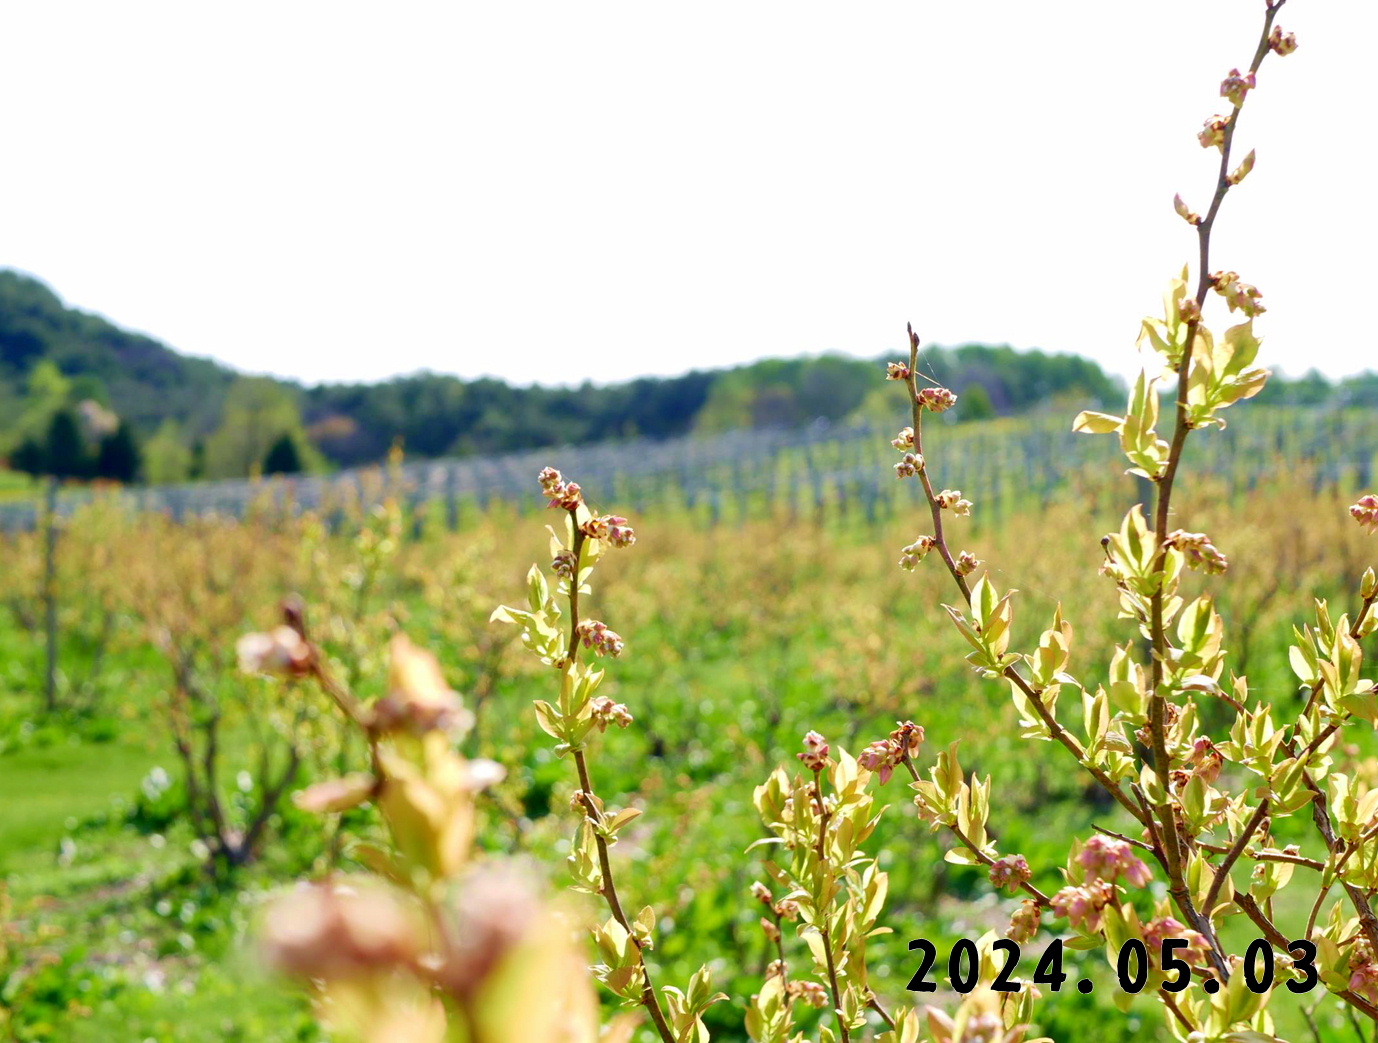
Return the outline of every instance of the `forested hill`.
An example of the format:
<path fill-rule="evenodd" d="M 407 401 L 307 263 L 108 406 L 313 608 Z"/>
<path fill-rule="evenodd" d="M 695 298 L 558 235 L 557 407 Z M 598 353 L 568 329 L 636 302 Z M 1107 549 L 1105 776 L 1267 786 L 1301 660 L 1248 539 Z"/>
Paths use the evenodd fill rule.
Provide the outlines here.
<path fill-rule="evenodd" d="M 513 386 L 501 381 L 418 373 L 375 384 L 310 386 L 242 374 L 210 360 L 189 356 L 66 305 L 40 281 L 19 272 L 0 270 L 0 458 L 18 469 L 58 471 L 69 477 L 102 476 L 158 482 L 379 461 L 399 438 L 409 455 L 469 454 L 642 436 L 657 438 L 751 426 L 796 426 L 819 420 L 896 419 L 893 389 L 877 381 L 878 361 L 842 356 L 762 361 L 739 367 L 575 389 Z M 924 351 L 924 369 L 962 396 L 954 418 L 964 420 L 1022 412 L 1045 406 L 1064 408 L 1116 404 L 1123 391 L 1093 362 L 1074 356 L 971 345 Z M 1378 402 L 1378 375 L 1334 386 L 1319 378 L 1271 388 L 1265 394 L 1322 402 L 1338 394 Z"/>

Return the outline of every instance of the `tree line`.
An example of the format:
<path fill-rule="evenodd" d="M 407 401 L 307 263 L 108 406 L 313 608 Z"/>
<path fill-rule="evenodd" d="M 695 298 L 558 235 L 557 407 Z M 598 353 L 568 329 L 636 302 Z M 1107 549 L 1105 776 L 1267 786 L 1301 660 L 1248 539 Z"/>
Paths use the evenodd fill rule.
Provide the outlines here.
<path fill-rule="evenodd" d="M 873 374 L 880 361 L 837 354 L 799 360 L 768 359 L 732 368 L 577 387 L 516 386 L 491 378 L 469 380 L 424 371 L 373 384 L 302 384 L 238 373 L 211 360 L 194 358 L 67 306 L 42 282 L 15 271 L 0 271 L 0 456 L 13 470 L 71 478 L 164 483 L 359 465 L 379 461 L 399 442 L 410 456 L 489 454 L 541 446 L 647 437 L 656 439 L 739 428 L 864 420 L 898 424 L 894 403 L 874 390 Z M 974 344 L 925 350 L 920 361 L 926 375 L 959 393 L 956 420 L 974 420 L 1056 408 L 1070 401 L 1111 405 L 1123 396 L 1120 381 L 1079 356 Z M 1259 402 L 1378 407 L 1378 374 L 1370 373 L 1335 383 L 1313 373 L 1299 379 L 1271 381 Z"/>

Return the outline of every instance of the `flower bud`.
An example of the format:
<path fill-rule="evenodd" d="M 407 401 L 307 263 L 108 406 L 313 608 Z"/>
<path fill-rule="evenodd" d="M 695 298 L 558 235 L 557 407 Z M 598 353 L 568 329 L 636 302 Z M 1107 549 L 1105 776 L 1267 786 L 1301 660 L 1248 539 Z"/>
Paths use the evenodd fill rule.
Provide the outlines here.
<path fill-rule="evenodd" d="M 891 380 L 901 381 L 908 379 L 911 374 L 910 366 L 902 362 L 891 362 L 887 364 L 887 370 L 886 379 Z"/>
<path fill-rule="evenodd" d="M 1181 321 L 1186 323 L 1199 322 L 1201 315 L 1201 308 L 1195 297 L 1188 295 L 1181 298 L 1177 303 L 1178 313 Z"/>
<path fill-rule="evenodd" d="M 635 543 L 636 537 L 626 518 L 615 515 L 604 515 L 592 518 L 581 525 L 581 530 L 588 538 L 603 540 L 618 548 L 627 548 Z"/>
<path fill-rule="evenodd" d="M 930 387 L 920 390 L 916 396 L 916 400 L 922 408 L 937 413 L 941 413 L 951 408 L 957 402 L 957 395 L 948 389 L 940 387 Z"/>
<path fill-rule="evenodd" d="M 962 551 L 959 555 L 954 564 L 955 570 L 959 576 L 965 576 L 971 574 L 982 563 L 972 552 Z"/>
<path fill-rule="evenodd" d="M 1144 887 L 1150 879 L 1149 867 L 1134 855 L 1132 846 L 1125 841 L 1097 834 L 1090 837 L 1076 857 L 1076 862 L 1086 870 L 1088 881 L 1102 881 L 1113 882 L 1122 874 L 1133 887 Z"/>
<path fill-rule="evenodd" d="M 808 770 L 815 772 L 822 772 L 828 761 L 829 746 L 822 736 L 815 731 L 808 731 L 803 740 L 804 752 L 795 754 Z"/>
<path fill-rule="evenodd" d="M 1165 541 L 1166 546 L 1175 547 L 1183 553 L 1185 561 L 1190 568 L 1210 574 L 1223 574 L 1228 568 L 1228 561 L 1225 555 L 1212 544 L 1206 534 L 1188 532 L 1179 529 L 1170 533 Z"/>
<path fill-rule="evenodd" d="M 899 748 L 901 757 L 906 756 L 912 757 L 916 754 L 925 737 L 925 731 L 923 727 L 906 720 L 902 722 L 897 722 L 897 727 L 891 732 L 889 737 Z"/>
<path fill-rule="evenodd" d="M 862 768 L 877 774 L 880 784 L 884 785 L 892 775 L 895 765 L 899 763 L 903 755 L 903 749 L 892 740 L 878 740 L 869 744 L 857 757 L 857 762 Z"/>
<path fill-rule="evenodd" d="M 1006 889 L 1012 893 L 1017 891 L 1021 884 L 1031 879 L 1031 871 L 1024 856 L 1023 855 L 1004 856 L 994 861 L 989 868 L 988 877 L 992 885 L 998 889 Z"/>
<path fill-rule="evenodd" d="M 1291 32 L 1284 32 L 1280 26 L 1274 26 L 1268 40 L 1268 45 L 1273 52 L 1280 56 L 1285 56 L 1294 52 L 1298 46 L 1295 34 Z"/>
<path fill-rule="evenodd" d="M 755 881 L 751 884 L 750 891 L 753 897 L 761 903 L 769 906 L 772 901 L 771 893 L 768 887 L 763 883 L 759 881 Z"/>
<path fill-rule="evenodd" d="M 921 562 L 935 544 L 934 536 L 921 536 L 912 543 L 903 548 L 899 562 L 900 567 L 908 571 L 913 571 L 917 564 Z"/>
<path fill-rule="evenodd" d="M 543 494 L 548 498 L 548 507 L 557 507 L 568 510 L 576 510 L 582 503 L 581 489 L 576 483 L 566 482 L 559 471 L 551 467 L 546 467 L 539 473 L 538 478 Z"/>
<path fill-rule="evenodd" d="M 581 639 L 585 648 L 590 648 L 596 655 L 604 655 L 615 658 L 621 655 L 624 645 L 622 638 L 608 628 L 606 624 L 595 620 L 587 620 L 579 623 L 576 632 L 576 638 Z"/>
<path fill-rule="evenodd" d="M 600 732 L 605 732 L 609 724 L 615 724 L 620 728 L 627 728 L 635 719 L 624 704 L 616 703 L 607 696 L 595 696 L 590 703 L 590 708 L 594 721 Z"/>
<path fill-rule="evenodd" d="M 250 633 L 241 637 L 235 647 L 241 672 L 258 674 L 263 673 L 294 677 L 302 676 L 310 671 L 313 661 L 313 650 L 296 629 L 282 624 L 267 633 Z"/>
<path fill-rule="evenodd" d="M 1203 148 L 1208 148 L 1212 147 L 1223 148 L 1225 133 L 1230 121 L 1229 117 L 1216 115 L 1205 121 L 1203 128 L 1198 134 L 1198 140 Z"/>
<path fill-rule="evenodd" d="M 890 442 L 894 448 L 903 452 L 914 449 L 914 431 L 912 427 L 906 427 L 901 429 L 897 437 Z"/>
<path fill-rule="evenodd" d="M 797 979 L 787 982 L 786 993 L 792 998 L 799 999 L 817 1009 L 821 1009 L 829 1005 L 828 992 L 822 984 L 808 980 Z"/>
<path fill-rule="evenodd" d="M 962 498 L 960 490 L 943 489 L 937 496 L 936 500 L 940 508 L 952 510 L 955 515 L 962 516 L 970 516 L 972 502 Z"/>
<path fill-rule="evenodd" d="M 915 476 L 923 469 L 924 463 L 923 455 L 907 452 L 898 463 L 893 466 L 898 479 L 902 479 Z"/>
<path fill-rule="evenodd" d="M 1055 916 L 1066 917 L 1073 928 L 1092 933 L 1100 929 L 1102 910 L 1114 898 L 1115 888 L 1111 882 L 1104 880 L 1095 880 L 1082 886 L 1067 886 L 1052 896 L 1052 908 Z"/>
<path fill-rule="evenodd" d="M 1025 899 L 1012 917 L 1009 927 L 1005 936 L 1021 944 L 1032 939 L 1038 930 L 1041 918 L 1041 910 L 1038 903 L 1031 899 Z"/>
<path fill-rule="evenodd" d="M 1211 275 L 1212 288 L 1225 299 L 1230 312 L 1239 310 L 1251 318 L 1267 310 L 1261 305 L 1261 292 L 1251 284 L 1243 283 L 1235 271 L 1217 271 Z"/>
<path fill-rule="evenodd" d="M 266 910 L 261 941 L 267 962 L 284 973 L 301 978 L 335 980 L 384 973 L 414 960 L 420 948 L 417 925 L 392 894 L 372 885 L 355 889 L 337 884 L 324 883 L 301 886 L 273 902 Z"/>
<path fill-rule="evenodd" d="M 759 922 L 768 941 L 773 944 L 778 943 L 781 939 L 781 932 L 775 923 L 771 920 L 761 916 Z"/>
<path fill-rule="evenodd" d="M 1221 96 L 1228 99 L 1236 107 L 1241 106 L 1247 93 L 1256 86 L 1256 78 L 1254 73 L 1241 74 L 1239 69 L 1233 68 L 1222 82 L 1220 90 Z"/>
<path fill-rule="evenodd" d="M 564 550 L 552 560 L 551 569 L 553 573 L 567 579 L 572 579 L 576 570 L 577 560 L 572 551 Z"/>
<path fill-rule="evenodd" d="M 1358 498 L 1356 503 L 1349 508 L 1351 515 L 1359 525 L 1371 533 L 1378 532 L 1378 497 L 1373 494 L 1367 494 Z"/>

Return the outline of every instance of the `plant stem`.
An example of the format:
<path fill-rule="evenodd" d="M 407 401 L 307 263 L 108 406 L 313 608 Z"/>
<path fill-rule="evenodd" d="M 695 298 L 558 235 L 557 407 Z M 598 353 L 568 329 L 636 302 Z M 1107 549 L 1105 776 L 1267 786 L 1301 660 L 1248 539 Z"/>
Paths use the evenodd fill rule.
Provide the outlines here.
<path fill-rule="evenodd" d="M 1086 761 L 1085 752 L 1080 743 L 1063 728 L 1043 702 L 1041 696 L 1012 665 L 1004 670 L 1002 674 L 1026 696 L 1053 737 L 1070 752 L 1110 795 L 1137 820 L 1143 823 L 1142 813 L 1115 783 L 1097 766 Z M 965 577 L 958 571 L 944 535 L 942 510 L 933 491 L 926 463 L 919 469 L 919 476 L 930 511 L 934 530 L 934 544 L 967 604 L 970 600 L 971 592 Z M 914 437 L 914 453 L 922 458 L 922 408 L 918 401 L 918 391 L 915 375 L 918 359 L 919 340 L 911 326 L 907 329 L 910 341 L 909 375 L 905 380 L 910 399 Z"/>
<path fill-rule="evenodd" d="M 1183 876 L 1184 840 L 1180 835 L 1172 804 L 1171 761 L 1167 748 L 1166 697 L 1163 691 L 1165 664 L 1169 649 L 1164 616 L 1164 592 L 1161 579 L 1150 603 L 1150 633 L 1152 648 L 1152 686 L 1149 720 L 1154 766 L 1162 796 L 1155 809 L 1161 830 L 1162 863 L 1169 876 L 1169 892 L 1190 922 L 1211 944 L 1213 960 L 1224 981 L 1229 981 L 1221 947 L 1208 916 L 1196 912 Z M 1187 411 L 1189 382 L 1199 326 L 1199 312 L 1212 285 L 1210 274 L 1210 239 L 1216 217 L 1229 190 L 1231 149 L 1244 97 L 1235 105 L 1224 130 L 1216 186 L 1210 207 L 1197 226 L 1199 255 L 1198 283 L 1195 298 L 1198 316 L 1188 322 L 1182 357 L 1179 362 L 1174 430 L 1164 471 L 1157 481 L 1153 529 L 1158 542 L 1154 571 L 1162 577 L 1167 551 L 1166 542 L 1174 483 L 1190 427 Z M 1249 72 L 1256 73 L 1269 49 L 1268 38 L 1277 12 L 1287 0 L 1273 0 L 1267 4 L 1264 24 Z"/>
<path fill-rule="evenodd" d="M 580 576 L 579 559 L 585 537 L 578 525 L 576 510 L 569 510 L 574 532 L 572 551 L 575 561 L 574 572 L 569 582 L 570 631 L 564 671 L 572 670 L 578 657 L 579 595 Z M 615 920 L 635 941 L 636 937 L 622 908 L 616 888 L 606 839 L 595 829 L 594 836 L 603 883 L 601 892 Z M 676 1043 L 675 1037 L 666 1020 L 639 942 L 636 942 L 643 983 L 641 1003 L 647 1010 L 663 1043 Z M 584 751 L 576 748 L 574 758 L 581 791 L 581 801 L 586 817 L 595 825 L 601 825 L 602 817 L 597 804 Z"/>
<path fill-rule="evenodd" d="M 822 912 L 819 930 L 822 939 L 831 994 L 842 1043 L 850 1043 L 849 1030 L 843 1015 L 840 993 L 831 943 L 831 933 L 828 925 L 831 918 L 831 902 L 827 912 Z M 820 861 L 820 868 L 823 873 L 828 873 L 828 861 L 826 844 L 829 815 L 823 795 L 821 779 L 821 769 L 814 769 L 815 793 L 820 812 L 820 825 L 817 851 Z"/>
<path fill-rule="evenodd" d="M 1264 799 L 1241 831 L 1240 835 L 1228 851 L 1224 860 L 1216 870 L 1210 887 L 1203 901 L 1201 912 L 1203 916 L 1209 920 L 1211 912 L 1231 869 L 1240 856 L 1255 832 L 1267 816 L 1269 801 Z"/>

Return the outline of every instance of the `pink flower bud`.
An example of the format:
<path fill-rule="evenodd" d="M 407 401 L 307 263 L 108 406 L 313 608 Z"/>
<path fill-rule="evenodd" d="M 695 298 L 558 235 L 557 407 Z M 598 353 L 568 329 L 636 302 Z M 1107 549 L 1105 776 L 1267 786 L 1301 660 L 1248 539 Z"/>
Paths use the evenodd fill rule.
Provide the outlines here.
<path fill-rule="evenodd" d="M 1102 910 L 1113 898 L 1115 893 L 1113 885 L 1107 881 L 1097 880 L 1082 886 L 1066 886 L 1052 897 L 1052 907 L 1055 915 L 1067 918 L 1073 928 L 1093 933 L 1100 928 Z"/>
<path fill-rule="evenodd" d="M 1179 529 L 1170 533 L 1165 541 L 1166 545 L 1177 548 L 1181 551 L 1188 566 L 1208 574 L 1223 574 L 1228 568 L 1228 561 L 1225 555 L 1212 544 L 1206 534 L 1187 532 Z"/>
<path fill-rule="evenodd" d="M 413 962 L 422 945 L 420 926 L 391 892 L 372 886 L 361 889 L 322 883 L 300 886 L 272 903 L 267 910 L 262 942 L 267 961 L 281 972 L 302 978 L 319 979 L 352 978 L 369 974 L 382 975 Z"/>
<path fill-rule="evenodd" d="M 754 881 L 750 887 L 750 891 L 753 897 L 764 905 L 771 905 L 771 893 L 768 887 L 763 883 L 759 881 Z"/>
<path fill-rule="evenodd" d="M 1298 46 L 1295 34 L 1291 32 L 1284 32 L 1280 26 L 1275 26 L 1268 39 L 1269 48 L 1279 56 L 1285 56 L 1294 52 Z"/>
<path fill-rule="evenodd" d="M 1351 515 L 1359 525 L 1371 533 L 1378 532 L 1378 496 L 1367 494 L 1358 498 L 1356 503 L 1349 508 Z"/>
<path fill-rule="evenodd" d="M 988 876 L 992 885 L 998 889 L 1007 889 L 1012 893 L 1017 891 L 1022 883 L 1027 882 L 1031 877 L 1031 871 L 1024 856 L 1023 855 L 1004 856 L 996 860 L 989 868 Z"/>
<path fill-rule="evenodd" d="M 954 563 L 955 569 L 958 575 L 963 576 L 969 575 L 977 569 L 982 562 L 975 555 L 967 551 L 962 551 L 958 556 Z"/>
<path fill-rule="evenodd" d="M 604 732 L 610 724 L 615 724 L 620 728 L 627 728 L 635 719 L 624 704 L 616 703 L 607 696 L 595 696 L 590 703 L 590 707 L 593 719 L 600 732 Z"/>
<path fill-rule="evenodd" d="M 815 772 L 821 772 L 828 762 L 829 746 L 822 736 L 815 731 L 808 731 L 803 740 L 804 751 L 796 755 L 808 770 Z"/>
<path fill-rule="evenodd" d="M 1229 117 L 1216 115 L 1210 118 L 1205 123 L 1202 130 L 1198 134 L 1198 139 L 1203 149 L 1212 147 L 1223 148 L 1225 133 L 1230 121 Z"/>
<path fill-rule="evenodd" d="M 909 366 L 902 362 L 891 362 L 887 364 L 886 379 L 899 381 L 908 379 L 911 374 Z"/>
<path fill-rule="evenodd" d="M 579 623 L 575 635 L 581 639 L 585 648 L 590 648 L 596 655 L 605 655 L 615 658 L 621 655 L 624 645 L 622 638 L 607 627 L 605 623 L 594 620 L 587 620 Z"/>
<path fill-rule="evenodd" d="M 1132 846 L 1124 841 L 1097 834 L 1089 838 L 1083 848 L 1078 854 L 1076 860 L 1087 872 L 1088 881 L 1100 880 L 1112 882 L 1123 874 L 1129 884 L 1136 887 L 1145 886 L 1150 878 L 1148 867 L 1133 854 Z"/>
<path fill-rule="evenodd" d="M 266 633 L 253 633 L 242 636 L 236 644 L 236 652 L 240 671 L 247 673 L 258 673 L 288 676 L 302 676 L 310 671 L 313 660 L 313 651 L 298 631 L 288 625 L 281 625 Z"/>
<path fill-rule="evenodd" d="M 817 1009 L 821 1009 L 829 1005 L 828 991 L 821 983 L 805 980 L 795 979 L 788 982 L 785 992 L 792 998 L 798 999 Z"/>
<path fill-rule="evenodd" d="M 911 721 L 897 722 L 897 727 L 890 734 L 889 738 L 899 748 L 900 756 L 914 756 L 925 737 L 924 728 L 915 724 Z"/>
<path fill-rule="evenodd" d="M 901 759 L 902 751 L 898 744 L 890 740 L 878 740 L 868 745 L 857 758 L 858 764 L 866 770 L 876 773 L 882 786 L 886 783 L 892 775 L 895 766 Z"/>
<path fill-rule="evenodd" d="M 615 547 L 622 548 L 629 547 L 635 543 L 636 537 L 626 518 L 615 515 L 604 515 L 591 518 L 581 526 L 581 530 L 588 538 L 606 541 Z"/>
<path fill-rule="evenodd" d="M 543 494 L 548 498 L 548 506 L 571 510 L 577 509 L 582 502 L 581 489 L 576 483 L 566 482 L 559 471 L 551 467 L 546 467 L 539 473 L 538 478 Z"/>
<path fill-rule="evenodd" d="M 1220 90 L 1221 96 L 1226 98 L 1236 107 L 1241 106 L 1247 93 L 1256 86 L 1256 78 L 1254 73 L 1241 74 L 1239 70 L 1235 67 L 1230 72 L 1222 82 Z"/>
<path fill-rule="evenodd" d="M 945 388 L 939 387 L 931 387 L 920 390 L 915 398 L 922 408 L 937 413 L 941 413 L 953 407 L 957 400 L 957 395 Z"/>
<path fill-rule="evenodd" d="M 551 564 L 552 573 L 567 579 L 572 579 L 576 570 L 577 561 L 573 552 L 567 550 L 562 552 L 554 558 Z"/>
<path fill-rule="evenodd" d="M 1041 910 L 1037 902 L 1031 899 L 1025 899 L 1012 917 L 1005 936 L 1021 944 L 1032 939 L 1036 933 L 1040 924 L 1041 916 Z"/>

